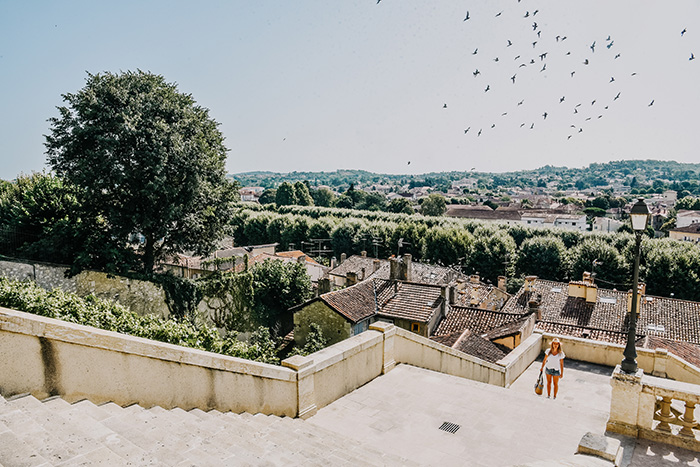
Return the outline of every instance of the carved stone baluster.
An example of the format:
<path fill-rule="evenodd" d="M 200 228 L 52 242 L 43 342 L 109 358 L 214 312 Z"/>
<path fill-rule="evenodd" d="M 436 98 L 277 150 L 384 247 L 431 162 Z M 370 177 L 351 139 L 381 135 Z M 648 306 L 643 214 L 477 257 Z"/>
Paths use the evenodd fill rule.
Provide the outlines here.
<path fill-rule="evenodd" d="M 685 401 L 685 411 L 684 415 L 680 416 L 679 420 L 682 426 L 679 435 L 686 436 L 694 438 L 694 434 L 692 428 L 696 425 L 697 421 L 695 420 L 694 415 L 695 403 Z"/>
<path fill-rule="evenodd" d="M 659 420 L 660 422 L 656 429 L 660 431 L 671 432 L 670 424 L 668 423 L 674 421 L 674 416 L 670 413 L 671 401 L 671 397 L 663 396 L 661 403 L 661 408 L 656 414 L 655 419 Z"/>

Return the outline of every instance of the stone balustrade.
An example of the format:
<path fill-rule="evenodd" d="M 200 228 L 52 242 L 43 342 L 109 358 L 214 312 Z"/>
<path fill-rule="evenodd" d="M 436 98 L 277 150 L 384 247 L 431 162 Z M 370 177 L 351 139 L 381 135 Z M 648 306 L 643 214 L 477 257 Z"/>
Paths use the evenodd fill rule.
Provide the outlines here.
<path fill-rule="evenodd" d="M 612 390 L 610 417 L 607 424 L 607 430 L 626 435 L 678 446 L 687 449 L 700 452 L 700 426 L 695 414 L 695 408 L 700 402 L 700 389 L 698 385 L 646 375 L 639 369 L 635 375 L 625 374 L 618 365 L 613 373 L 611 382 Z"/>

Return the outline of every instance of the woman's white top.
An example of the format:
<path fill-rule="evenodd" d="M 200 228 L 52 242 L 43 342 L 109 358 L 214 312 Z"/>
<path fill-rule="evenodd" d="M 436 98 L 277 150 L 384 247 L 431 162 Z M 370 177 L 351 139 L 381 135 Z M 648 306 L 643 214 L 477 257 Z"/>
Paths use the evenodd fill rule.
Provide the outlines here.
<path fill-rule="evenodd" d="M 545 369 L 552 369 L 561 370 L 561 366 L 560 362 L 565 358 L 565 354 L 561 350 L 555 355 L 550 352 L 551 349 L 547 349 L 545 353 L 546 353 L 547 357 L 545 365 Z"/>

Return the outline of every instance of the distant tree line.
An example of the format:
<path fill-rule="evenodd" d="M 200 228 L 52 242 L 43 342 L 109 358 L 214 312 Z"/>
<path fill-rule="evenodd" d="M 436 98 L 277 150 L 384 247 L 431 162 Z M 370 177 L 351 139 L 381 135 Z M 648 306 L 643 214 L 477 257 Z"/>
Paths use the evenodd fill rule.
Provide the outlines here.
<path fill-rule="evenodd" d="M 416 260 L 459 268 L 466 274 L 478 273 L 486 280 L 496 284 L 498 275 L 506 275 L 517 286 L 517 279 L 527 275 L 536 275 L 543 279 L 558 281 L 579 280 L 584 271 L 594 271 L 600 287 L 629 290 L 632 276 L 634 236 L 628 233 L 588 233 L 558 229 L 540 229 L 442 217 L 433 217 L 318 207 L 281 207 L 277 209 L 242 206 L 231 219 L 231 226 L 238 244 L 249 244 L 278 242 L 283 250 L 293 245 L 296 249 L 311 239 L 329 239 L 334 255 L 368 253 L 382 258 L 401 253 L 411 253 Z M 700 250 L 693 244 L 667 239 L 654 239 L 647 235 L 643 239 L 640 279 L 646 282 L 648 293 L 700 301 Z M 400 238 L 403 246 L 399 249 Z"/>

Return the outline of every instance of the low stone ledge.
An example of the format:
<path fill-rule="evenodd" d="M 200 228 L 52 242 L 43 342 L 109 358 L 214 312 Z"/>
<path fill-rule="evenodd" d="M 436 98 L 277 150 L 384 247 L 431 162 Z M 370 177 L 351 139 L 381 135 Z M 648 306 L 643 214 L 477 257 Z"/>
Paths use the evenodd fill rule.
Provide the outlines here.
<path fill-rule="evenodd" d="M 315 364 L 315 371 L 320 371 L 366 350 L 367 349 L 381 344 L 383 340 L 383 335 L 375 331 L 366 331 L 362 333 L 323 349 L 308 356 L 314 360 Z"/>
<path fill-rule="evenodd" d="M 587 454 L 597 456 L 619 465 L 619 461 L 618 457 L 621 457 L 621 442 L 617 439 L 611 438 L 606 436 L 587 432 L 582 438 L 579 444 L 577 452 L 583 454 Z"/>
<path fill-rule="evenodd" d="M 111 351 L 202 367 L 285 381 L 296 381 L 296 375 L 292 370 L 278 366 L 176 345 L 123 334 L 36 315 L 0 307 L 0 330 L 20 334 Z"/>
<path fill-rule="evenodd" d="M 700 386 L 693 384 L 645 375 L 642 378 L 642 393 L 651 394 L 655 396 L 668 397 L 689 402 L 696 404 L 700 404 Z"/>
<path fill-rule="evenodd" d="M 498 372 L 505 373 L 505 369 L 503 366 L 483 360 L 473 356 L 456 350 L 401 328 L 396 328 L 397 335 L 418 344 L 439 352 L 455 357 L 473 364 L 481 366 Z M 407 363 L 411 365 L 420 366 L 417 362 L 410 362 L 401 360 L 400 363 Z M 397 363 L 399 363 L 399 359 L 397 359 Z"/>

